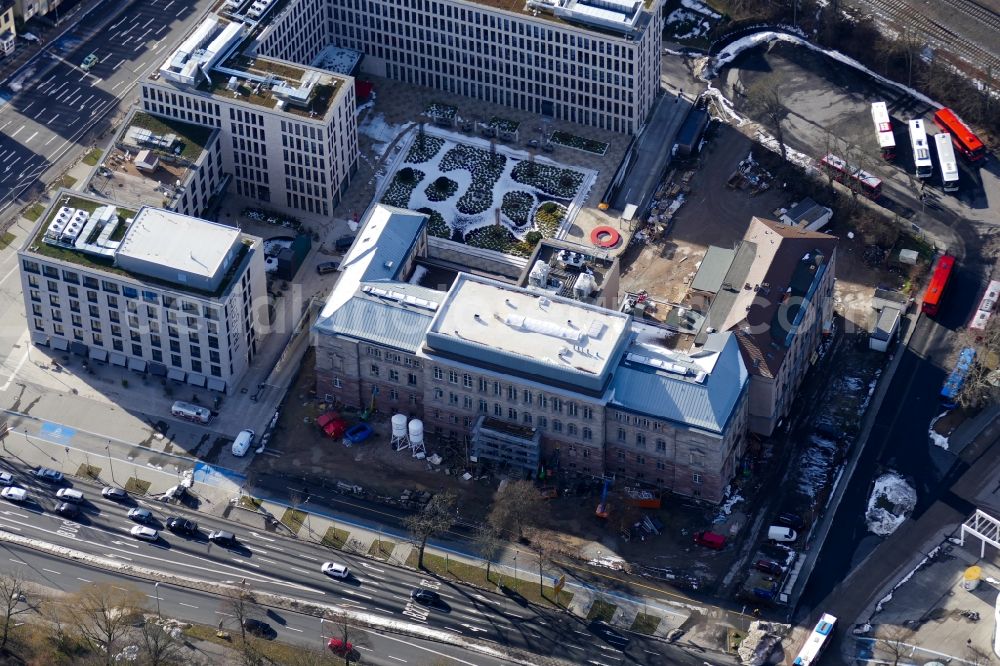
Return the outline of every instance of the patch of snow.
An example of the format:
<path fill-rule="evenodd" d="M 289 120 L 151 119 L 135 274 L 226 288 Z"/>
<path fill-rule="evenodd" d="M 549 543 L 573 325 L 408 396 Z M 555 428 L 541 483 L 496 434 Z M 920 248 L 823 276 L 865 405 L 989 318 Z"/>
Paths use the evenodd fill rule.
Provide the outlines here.
<path fill-rule="evenodd" d="M 905 520 L 915 507 L 917 499 L 916 491 L 898 474 L 894 472 L 889 472 L 877 478 L 871 495 L 869 499 L 865 520 L 869 531 L 879 536 L 885 537 L 893 533 Z"/>
<path fill-rule="evenodd" d="M 832 477 L 838 452 L 838 446 L 835 442 L 817 435 L 811 435 L 809 438 L 812 445 L 802 451 L 789 473 L 793 475 L 797 490 L 805 496 L 811 499 L 815 499 L 821 490 L 828 485 Z"/>
<path fill-rule="evenodd" d="M 410 128 L 414 124 L 411 122 L 400 125 L 394 125 L 387 122 L 383 114 L 377 113 L 368 115 L 359 125 L 358 132 L 372 139 L 375 143 L 373 150 L 378 158 L 382 157 L 390 144 L 399 136 Z M 365 106 L 373 102 L 367 102 Z"/>
<path fill-rule="evenodd" d="M 725 501 L 719 506 L 719 511 L 713 520 L 715 524 L 725 522 L 730 515 L 735 505 L 745 499 L 737 492 L 733 493 L 731 485 L 727 485 L 724 493 Z"/>
<path fill-rule="evenodd" d="M 275 257 L 285 248 L 291 247 L 293 241 L 284 239 L 271 239 L 263 241 L 264 253 L 266 257 Z"/>
<path fill-rule="evenodd" d="M 681 5 L 686 8 L 698 13 L 717 19 L 721 18 L 721 15 L 697 0 L 681 0 Z"/>
<path fill-rule="evenodd" d="M 414 269 L 413 273 L 409 280 L 409 284 L 419 285 L 421 281 L 428 271 L 427 267 L 422 265 L 417 265 Z"/>
<path fill-rule="evenodd" d="M 665 27 L 670 28 L 670 34 L 673 39 L 681 40 L 692 39 L 703 36 L 711 29 L 712 25 L 710 21 L 702 18 L 695 13 L 684 9 L 676 9 L 665 19 Z M 690 25 L 690 29 L 682 34 L 678 30 Z"/>
<path fill-rule="evenodd" d="M 940 447 L 946 451 L 949 451 L 949 437 L 936 432 L 935 427 L 936 423 L 942 418 L 949 413 L 947 411 L 940 414 L 933 419 L 932 420 L 929 427 L 928 434 L 932 444 Z"/>

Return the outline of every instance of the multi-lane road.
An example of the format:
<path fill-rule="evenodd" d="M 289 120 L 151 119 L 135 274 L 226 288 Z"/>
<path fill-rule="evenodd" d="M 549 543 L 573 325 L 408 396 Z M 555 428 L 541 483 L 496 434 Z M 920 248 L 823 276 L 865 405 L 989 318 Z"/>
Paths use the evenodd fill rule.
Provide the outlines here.
<path fill-rule="evenodd" d="M 162 616 L 215 627 L 221 621 L 231 632 L 236 631 L 233 618 L 219 598 L 205 592 L 164 584 L 155 585 L 148 581 L 126 578 L 90 568 L 80 563 L 15 545 L 1 544 L 0 549 L 0 570 L 18 569 L 25 579 L 46 588 L 72 592 L 89 583 L 105 583 L 118 587 L 126 585 L 140 590 L 147 598 L 146 608 L 150 613 L 159 612 Z M 423 664 L 431 662 L 473 666 L 498 666 L 504 662 L 495 658 L 478 654 L 450 645 L 416 638 L 395 636 L 365 630 L 363 642 L 351 635 L 364 664 Z M 275 628 L 276 640 L 321 650 L 336 633 L 318 617 L 281 610 L 261 610 L 253 614 Z M 24 603 L 33 604 L 30 594 Z"/>
<path fill-rule="evenodd" d="M 169 51 L 209 5 L 203 0 L 145 0 L 128 3 L 106 0 L 103 4 L 89 12 L 80 22 L 48 46 L 5 82 L 0 94 L 0 212 L 10 206 L 19 195 L 33 186 L 48 167 L 87 138 L 86 133 L 132 90 L 136 81 L 165 58 Z M 79 67 L 88 54 L 95 54 L 99 62 L 88 71 Z"/>
<path fill-rule="evenodd" d="M 222 519 L 155 502 L 110 502 L 100 496 L 100 487 L 77 481 L 74 486 L 83 491 L 87 498 L 81 519 L 65 520 L 51 512 L 56 503 L 54 487 L 36 480 L 22 469 L 7 467 L 29 494 L 29 501 L 21 504 L 0 501 L 0 530 L 179 576 L 214 582 L 244 583 L 253 589 L 388 617 L 491 642 L 564 659 L 569 662 L 611 666 L 622 663 L 661 665 L 667 657 L 672 664 L 703 664 L 704 657 L 655 640 L 605 630 L 572 616 L 517 602 L 504 595 L 460 586 L 406 569 L 394 567 L 270 533 L 259 533 Z M 200 533 L 190 538 L 162 530 L 158 543 L 140 542 L 128 534 L 133 525 L 126 514 L 134 505 L 151 509 L 161 527 L 169 516 L 179 515 L 199 522 Z M 414 589 L 434 589 L 444 600 L 440 607 L 428 608 L 414 603 L 409 596 Z M 241 544 L 227 549 L 207 541 L 207 531 L 219 529 L 235 532 Z M 319 571 L 323 561 L 341 562 L 349 567 L 352 575 L 346 580 L 331 579 Z M 91 578 L 76 573 L 73 578 Z"/>

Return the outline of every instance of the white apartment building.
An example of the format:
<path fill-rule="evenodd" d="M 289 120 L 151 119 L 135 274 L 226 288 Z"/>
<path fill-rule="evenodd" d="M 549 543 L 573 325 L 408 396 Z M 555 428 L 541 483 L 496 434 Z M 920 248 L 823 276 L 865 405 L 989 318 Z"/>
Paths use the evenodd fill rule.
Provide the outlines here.
<path fill-rule="evenodd" d="M 231 227 L 151 207 L 128 211 L 103 200 L 62 190 L 18 253 L 27 320 L 33 343 L 158 376 L 223 392 L 232 391 L 254 358 L 266 319 L 256 311 L 254 298 L 266 303 L 263 241 Z"/>
<path fill-rule="evenodd" d="M 353 79 L 260 54 L 257 41 L 262 27 L 210 15 L 141 87 L 141 107 L 150 114 L 218 128 L 223 146 L 222 169 L 232 175 L 237 196 L 310 216 L 327 217 L 339 202 L 357 166 L 358 152 Z"/>
<path fill-rule="evenodd" d="M 383 77 L 434 88 L 567 121 L 628 134 L 637 133 L 651 109 L 660 86 L 660 47 L 663 22 L 660 0 L 541 0 L 330 0 L 331 32 L 337 45 L 365 52 L 362 71 Z"/>

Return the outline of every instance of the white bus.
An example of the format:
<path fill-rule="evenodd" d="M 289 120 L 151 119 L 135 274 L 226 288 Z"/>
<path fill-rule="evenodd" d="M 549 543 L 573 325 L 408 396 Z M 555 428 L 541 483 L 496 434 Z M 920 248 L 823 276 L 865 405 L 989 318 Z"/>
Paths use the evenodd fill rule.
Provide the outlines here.
<path fill-rule="evenodd" d="M 911 146 L 914 160 L 916 176 L 922 179 L 930 177 L 933 173 L 933 163 L 931 157 L 923 120 L 918 119 L 908 121 Z"/>
<path fill-rule="evenodd" d="M 805 644 L 794 661 L 792 666 L 815 666 L 823 652 L 832 640 L 832 634 L 838 619 L 830 614 L 823 614 L 816 626 L 807 639 Z"/>
<path fill-rule="evenodd" d="M 896 145 L 889 114 L 885 102 L 876 102 L 871 105 L 871 113 L 877 134 L 877 137 L 882 158 L 886 160 L 890 160 L 894 158 Z"/>
<path fill-rule="evenodd" d="M 951 136 L 949 133 L 943 132 L 934 136 L 942 182 L 942 187 L 944 191 L 949 192 L 958 190 L 959 174 Z"/>

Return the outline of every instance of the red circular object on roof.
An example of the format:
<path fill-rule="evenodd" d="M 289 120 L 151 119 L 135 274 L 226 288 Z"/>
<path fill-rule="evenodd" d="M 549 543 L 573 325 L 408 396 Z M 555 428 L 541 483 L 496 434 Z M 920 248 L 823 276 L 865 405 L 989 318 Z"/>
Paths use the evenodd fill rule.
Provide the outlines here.
<path fill-rule="evenodd" d="M 609 226 L 604 225 L 596 227 L 591 233 L 590 238 L 591 242 L 595 245 L 602 248 L 609 248 L 617 245 L 621 238 L 621 234 L 616 230 Z"/>

